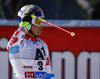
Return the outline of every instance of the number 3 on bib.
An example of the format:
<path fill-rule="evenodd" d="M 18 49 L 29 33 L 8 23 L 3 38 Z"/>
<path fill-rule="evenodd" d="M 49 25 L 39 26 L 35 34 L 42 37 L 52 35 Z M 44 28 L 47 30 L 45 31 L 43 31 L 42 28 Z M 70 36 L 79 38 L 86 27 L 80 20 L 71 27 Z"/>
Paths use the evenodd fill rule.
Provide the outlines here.
<path fill-rule="evenodd" d="M 38 70 L 39 68 L 39 70 L 43 70 L 43 62 L 42 61 L 38 61 L 38 63 L 37 63 L 39 66 Z"/>

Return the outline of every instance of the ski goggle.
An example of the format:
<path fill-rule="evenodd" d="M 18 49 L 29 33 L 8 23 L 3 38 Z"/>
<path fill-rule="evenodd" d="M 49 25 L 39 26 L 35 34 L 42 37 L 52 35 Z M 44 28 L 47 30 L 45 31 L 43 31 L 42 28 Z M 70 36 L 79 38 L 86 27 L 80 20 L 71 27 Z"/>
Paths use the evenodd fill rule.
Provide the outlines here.
<path fill-rule="evenodd" d="M 45 23 L 37 18 L 32 18 L 32 24 L 38 27 L 39 27 Z M 41 17 L 41 19 L 44 19 L 44 17 Z"/>

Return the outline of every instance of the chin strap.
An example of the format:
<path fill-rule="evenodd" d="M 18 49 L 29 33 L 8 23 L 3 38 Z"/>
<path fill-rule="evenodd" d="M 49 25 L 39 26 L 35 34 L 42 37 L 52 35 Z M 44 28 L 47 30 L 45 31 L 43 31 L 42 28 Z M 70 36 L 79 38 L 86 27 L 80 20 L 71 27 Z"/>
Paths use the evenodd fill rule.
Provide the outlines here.
<path fill-rule="evenodd" d="M 28 31 L 37 38 L 38 36 L 33 33 L 31 29 Z"/>

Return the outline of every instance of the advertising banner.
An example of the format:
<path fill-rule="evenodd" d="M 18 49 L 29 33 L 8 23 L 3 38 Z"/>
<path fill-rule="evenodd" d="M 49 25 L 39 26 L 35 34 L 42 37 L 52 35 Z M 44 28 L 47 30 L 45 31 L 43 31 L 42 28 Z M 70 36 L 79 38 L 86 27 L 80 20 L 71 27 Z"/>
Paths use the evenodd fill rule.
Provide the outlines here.
<path fill-rule="evenodd" d="M 58 29 L 54 27 L 43 27 L 42 34 L 38 37 L 40 38 L 46 42 L 48 46 L 50 53 L 51 60 L 52 64 L 52 68 L 55 74 L 56 78 L 57 79 L 100 79 L 100 27 L 89 27 L 83 26 L 85 27 L 61 27 L 72 32 L 75 32 L 75 36 L 73 37 L 69 34 Z M 6 49 L 6 45 L 8 41 L 11 37 L 15 30 L 17 30 L 18 26 L 0 26 L 0 52 L 3 51 L 5 51 L 7 54 Z M 10 78 L 8 79 L 11 79 L 11 66 L 8 66 L 9 71 L 8 73 L 10 72 L 9 76 Z M 8 61 L 7 58 L 6 60 Z"/>

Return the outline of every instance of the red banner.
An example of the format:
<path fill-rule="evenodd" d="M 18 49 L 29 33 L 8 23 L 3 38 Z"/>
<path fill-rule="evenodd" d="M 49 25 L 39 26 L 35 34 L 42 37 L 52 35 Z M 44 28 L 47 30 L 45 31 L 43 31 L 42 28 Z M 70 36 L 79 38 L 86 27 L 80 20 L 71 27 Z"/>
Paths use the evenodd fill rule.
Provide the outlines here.
<path fill-rule="evenodd" d="M 100 79 L 100 27 L 68 27 L 70 28 L 66 27 L 61 27 L 72 32 L 75 32 L 75 36 L 73 37 L 69 34 L 56 28 L 52 27 L 43 27 L 42 34 L 43 35 L 39 36 L 40 38 L 46 42 L 51 53 L 51 57 L 53 64 L 52 66 L 54 66 L 53 69 L 55 70 L 56 76 L 60 76 L 56 78 L 59 79 L 57 78 L 61 79 L 81 79 L 79 78 L 84 79 Z M 61 65 L 62 72 L 60 69 L 61 74 L 55 69 L 54 69 L 59 63 L 54 64 L 54 60 L 57 61 L 56 59 L 57 59 L 55 55 L 57 55 L 59 59 L 60 57 L 58 56 L 60 56 L 59 52 L 63 53 L 67 52 L 65 53 L 69 53 L 69 55 L 67 54 L 67 55 L 65 58 L 63 55 L 61 60 L 64 58 L 66 61 L 62 61 L 62 62 L 66 62 L 67 60 L 66 57 L 68 58 L 69 57 L 74 57 L 70 59 L 72 59 L 72 61 L 70 60 L 67 62 L 69 62 L 68 66 L 72 65 L 69 63 L 72 62 L 73 64 L 72 68 L 68 69 L 73 72 L 72 73 L 71 75 L 67 76 L 69 72 L 68 71 L 63 69 L 62 67 L 66 68 L 67 70 L 66 66 L 67 67 L 65 63 Z M 0 39 L 5 38 L 9 40 L 14 32 L 18 27 L 16 26 L 0 26 Z M 84 62 L 86 63 L 85 59 L 86 60 L 88 61 L 88 59 L 90 59 L 90 63 L 86 64 L 83 64 Z M 1 52 L 3 50 L 7 50 L 2 48 L 2 45 L 0 45 L 1 46 L 0 48 Z M 79 73 L 81 73 L 84 72 L 83 75 Z M 96 62 L 96 61 L 99 63 L 98 65 Z M 83 65 L 81 67 L 81 62 Z M 94 65 L 95 63 L 96 65 L 96 66 Z M 80 68 L 83 67 L 83 69 Z M 57 52 L 59 53 L 54 53 Z M 94 72 L 92 71 L 95 70 Z M 60 74 L 61 76 L 58 75 Z M 71 55 L 72 52 L 72 56 Z M 73 60 L 74 58 L 74 62 Z M 85 70 L 86 68 L 86 72 Z M 95 75 L 94 73 L 95 71 Z M 74 70 L 71 70 L 72 69 Z"/>
<path fill-rule="evenodd" d="M 42 35 L 39 37 L 41 38 L 47 43 L 50 50 L 51 51 L 64 51 L 66 50 L 73 51 L 76 56 L 77 56 L 79 52 L 84 50 L 85 52 L 85 50 L 88 51 L 100 51 L 100 41 L 99 43 L 100 37 L 100 27 L 73 27 L 69 28 L 65 27 L 67 28 L 63 28 L 72 32 L 75 32 L 75 36 L 73 37 L 71 37 L 71 35 L 64 32 L 58 29 L 51 27 L 44 27 L 43 30 Z"/>

